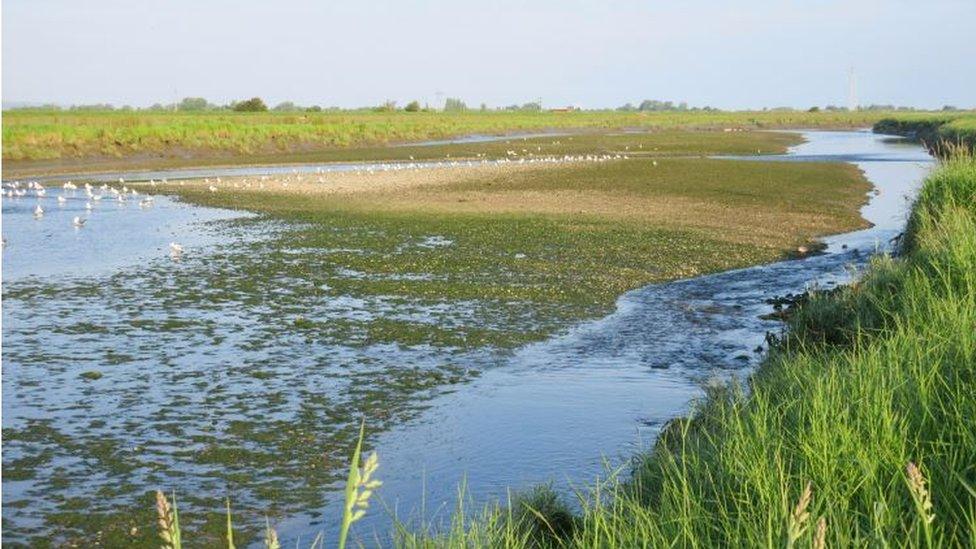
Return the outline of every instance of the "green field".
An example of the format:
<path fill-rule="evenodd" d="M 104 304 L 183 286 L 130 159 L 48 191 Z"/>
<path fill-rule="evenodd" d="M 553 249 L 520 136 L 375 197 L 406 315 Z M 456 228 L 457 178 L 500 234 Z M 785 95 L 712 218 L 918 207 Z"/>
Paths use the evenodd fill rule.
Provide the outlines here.
<path fill-rule="evenodd" d="M 841 128 L 867 127 L 879 120 L 885 113 L 873 111 L 808 113 L 787 111 L 740 112 L 636 112 L 592 111 L 559 113 L 549 112 L 474 112 L 452 113 L 424 112 L 252 113 L 219 112 L 213 113 L 104 112 L 15 110 L 3 112 L 3 158 L 6 168 L 45 170 L 72 167 L 84 168 L 94 163 L 104 166 L 127 159 L 130 165 L 214 163 L 216 157 L 225 163 L 254 163 L 254 155 L 273 162 L 279 156 L 436 139 L 471 134 L 496 134 L 558 130 L 643 128 L 656 130 L 680 128 L 795 128 L 818 127 Z"/>

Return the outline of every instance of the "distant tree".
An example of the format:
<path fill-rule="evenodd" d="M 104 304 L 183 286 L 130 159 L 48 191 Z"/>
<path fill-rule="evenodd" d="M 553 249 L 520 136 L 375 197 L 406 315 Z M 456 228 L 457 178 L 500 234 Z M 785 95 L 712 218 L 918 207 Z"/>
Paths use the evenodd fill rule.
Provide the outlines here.
<path fill-rule="evenodd" d="M 488 107 L 486 103 L 482 102 L 480 106 L 480 111 L 482 112 L 486 112 L 488 109 Z"/>
<path fill-rule="evenodd" d="M 458 112 L 467 110 L 467 106 L 463 100 L 456 98 L 448 98 L 445 100 L 444 111 L 451 112 Z"/>
<path fill-rule="evenodd" d="M 541 111 L 542 107 L 540 103 L 536 102 L 529 102 L 522 105 L 519 109 L 523 111 Z"/>
<path fill-rule="evenodd" d="M 807 112 L 813 113 L 820 112 L 820 107 L 818 106 L 813 106 L 809 108 Z"/>
<path fill-rule="evenodd" d="M 305 109 L 306 112 L 320 112 L 323 110 L 321 106 L 315 105 L 314 105 Z"/>
<path fill-rule="evenodd" d="M 279 112 L 295 112 L 301 110 L 296 104 L 290 101 L 286 101 L 278 104 L 272 110 Z"/>
<path fill-rule="evenodd" d="M 404 110 L 408 112 L 417 112 L 421 110 L 420 103 L 415 100 L 409 103 L 405 106 Z"/>
<path fill-rule="evenodd" d="M 396 101 L 389 100 L 380 105 L 373 108 L 374 111 L 379 112 L 393 112 L 397 110 Z"/>
<path fill-rule="evenodd" d="M 257 97 L 253 97 L 253 98 L 243 101 L 232 103 L 231 107 L 233 111 L 242 112 L 263 112 L 268 110 L 267 106 L 261 98 Z"/>
<path fill-rule="evenodd" d="M 637 108 L 633 104 L 629 102 L 617 108 L 616 110 L 624 112 L 632 112 L 637 110 Z"/>
<path fill-rule="evenodd" d="M 673 102 L 669 101 L 664 102 L 657 100 L 643 100 L 638 107 L 638 110 L 643 111 L 661 111 L 674 110 Z"/>
<path fill-rule="evenodd" d="M 944 105 L 941 110 L 944 111 L 955 111 L 959 110 L 956 106 L 948 105 Z"/>
<path fill-rule="evenodd" d="M 187 97 L 182 99 L 177 106 L 177 110 L 190 112 L 197 111 L 205 111 L 211 106 L 205 98 L 197 97 Z"/>
<path fill-rule="evenodd" d="M 72 105 L 69 110 L 76 111 L 111 111 L 116 110 L 114 106 L 110 104 L 84 104 L 80 105 Z"/>

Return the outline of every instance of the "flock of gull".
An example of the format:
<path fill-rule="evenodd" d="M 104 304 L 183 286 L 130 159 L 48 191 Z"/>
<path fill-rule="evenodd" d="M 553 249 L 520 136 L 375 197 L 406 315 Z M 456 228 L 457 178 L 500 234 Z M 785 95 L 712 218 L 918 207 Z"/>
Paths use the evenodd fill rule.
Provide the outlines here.
<path fill-rule="evenodd" d="M 627 154 L 542 155 L 536 156 L 525 149 L 519 150 L 507 150 L 503 158 L 490 159 L 479 153 L 475 159 L 454 160 L 415 161 L 413 156 L 409 157 L 409 162 L 396 162 L 372 164 L 365 164 L 349 171 L 357 175 L 370 175 L 381 172 L 413 171 L 434 168 L 465 168 L 492 166 L 586 162 L 603 162 L 628 158 Z M 121 204 L 137 200 L 141 209 L 153 207 L 154 197 L 150 195 L 143 196 L 135 189 L 127 187 L 123 178 L 118 178 L 120 188 L 106 183 L 97 186 L 86 182 L 80 187 L 69 180 L 62 185 L 62 193 L 56 196 L 57 206 L 64 207 L 68 201 L 68 196 L 75 196 L 80 189 L 84 194 L 86 211 L 90 216 L 95 205 L 106 199 L 116 201 Z M 16 181 L 3 184 L 2 193 L 4 197 L 14 199 L 32 196 L 38 201 L 33 210 L 33 217 L 37 220 L 42 220 L 46 212 L 41 202 L 47 198 L 47 188 L 38 181 L 23 183 Z M 204 182 L 211 194 L 218 191 L 221 180 L 218 176 L 213 182 L 207 177 Z M 84 228 L 88 217 L 74 216 L 71 224 L 77 229 Z M 182 245 L 172 242 L 168 248 L 174 257 L 180 256 L 184 250 Z M 245 178 L 233 182 L 233 188 L 251 188 L 253 183 Z M 256 182 L 257 188 L 264 189 L 269 176 L 259 176 Z M 319 183 L 326 183 L 322 175 L 327 171 L 320 167 L 314 172 Z M 169 183 L 163 178 L 158 184 L 156 180 L 150 180 L 149 185 L 154 188 L 160 183 Z M 304 179 L 297 169 L 293 169 L 292 173 L 298 181 Z M 289 178 L 285 177 L 276 181 L 279 185 L 287 186 Z M 6 238 L 2 242 L 6 247 Z"/>
<path fill-rule="evenodd" d="M 409 156 L 409 162 L 394 162 L 358 165 L 355 169 L 328 170 L 318 166 L 313 173 L 300 171 L 294 168 L 287 174 L 282 177 L 274 177 L 267 175 L 261 175 L 254 181 L 244 178 L 233 180 L 232 187 L 236 189 L 250 189 L 255 187 L 262 190 L 268 186 L 276 184 L 281 187 L 287 187 L 289 182 L 306 182 L 305 176 L 315 175 L 317 183 L 326 184 L 324 173 L 341 171 L 359 176 L 366 176 L 389 172 L 412 172 L 433 169 L 456 168 L 471 168 L 493 166 L 594 162 L 604 162 L 630 158 L 625 154 L 545 155 L 541 156 L 521 156 L 517 150 L 508 150 L 503 158 L 490 159 L 481 154 L 476 155 L 476 159 L 416 161 L 413 156 Z M 219 176 L 213 179 L 205 178 L 204 184 L 211 193 L 216 193 L 223 182 Z M 154 187 L 158 184 L 155 180 L 150 180 L 149 184 Z M 179 185 L 183 186 L 185 182 L 180 180 Z M 527 150 L 523 148 L 521 154 L 525 154 Z M 657 166 L 657 161 L 653 161 L 653 166 Z"/>
<path fill-rule="evenodd" d="M 124 184 L 124 179 L 119 178 L 120 189 L 104 183 L 97 187 L 87 182 L 81 187 L 69 181 L 62 185 L 62 192 L 56 196 L 56 203 L 59 208 L 67 205 L 69 196 L 74 197 L 78 193 L 79 189 L 83 189 L 86 212 L 91 215 L 95 205 L 106 199 L 115 201 L 123 205 L 131 200 L 138 200 L 139 209 L 151 208 L 155 202 L 154 196 L 143 196 L 135 189 L 131 189 Z M 2 194 L 5 198 L 12 199 L 33 197 L 37 202 L 32 212 L 34 219 L 39 221 L 44 218 L 46 211 L 42 203 L 47 197 L 48 189 L 38 181 L 30 181 L 25 184 L 17 181 L 3 184 Z M 74 216 L 71 225 L 77 229 L 83 228 L 88 221 L 88 217 Z M 170 244 L 170 252 L 176 256 L 183 252 L 183 247 L 179 244 L 174 242 Z M 2 242 L 4 247 L 8 244 L 4 236 Z"/>

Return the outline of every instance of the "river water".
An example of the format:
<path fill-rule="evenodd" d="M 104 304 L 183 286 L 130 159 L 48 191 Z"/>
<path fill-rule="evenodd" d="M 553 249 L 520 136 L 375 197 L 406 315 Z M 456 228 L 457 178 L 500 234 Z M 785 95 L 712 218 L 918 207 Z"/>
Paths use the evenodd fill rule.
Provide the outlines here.
<path fill-rule="evenodd" d="M 551 481 L 561 491 L 590 481 L 651 443 L 664 422 L 686 411 L 708 381 L 747 373 L 759 361 L 766 331 L 779 331 L 779 323 L 759 319 L 771 297 L 844 282 L 903 227 L 909 197 L 932 163 L 921 147 L 862 132 L 807 132 L 807 142 L 773 161 L 843 161 L 856 163 L 876 187 L 862 213 L 873 228 L 829 238 L 823 255 L 642 288 L 620 297 L 615 314 L 573 328 L 549 340 L 504 353 L 487 350 L 446 351 L 433 346 L 353 345 L 342 336 L 312 341 L 282 329 L 281 320 L 299 314 L 353 325 L 387 317 L 449 325 L 478 316 L 478 303 L 414 303 L 390 298 L 298 292 L 309 281 L 286 251 L 266 248 L 290 228 L 236 212 L 194 207 L 161 196 L 150 206 L 104 200 L 87 213 L 83 192 L 50 187 L 47 199 L 3 198 L 3 470 L 4 535 L 12 541 L 68 536 L 75 531 L 71 513 L 124 513 L 152 504 L 144 495 L 157 486 L 217 498 L 229 493 L 240 506 L 264 508 L 274 502 L 284 543 L 335 532 L 343 458 L 360 411 L 370 417 L 370 445 L 380 453 L 381 500 L 355 529 L 366 543 L 389 530 L 391 509 L 403 519 L 436 523 L 450 517 L 462 481 L 475 504 L 506 496 L 506 491 Z M 334 445 L 327 458 L 338 464 L 327 472 L 309 472 Z M 168 243 L 176 241 L 189 251 L 171 257 Z M 71 226 L 76 214 L 90 219 L 82 229 Z M 40 220 L 32 215 L 37 202 L 46 210 Z M 209 170 L 192 175 L 219 176 L 233 173 Z"/>

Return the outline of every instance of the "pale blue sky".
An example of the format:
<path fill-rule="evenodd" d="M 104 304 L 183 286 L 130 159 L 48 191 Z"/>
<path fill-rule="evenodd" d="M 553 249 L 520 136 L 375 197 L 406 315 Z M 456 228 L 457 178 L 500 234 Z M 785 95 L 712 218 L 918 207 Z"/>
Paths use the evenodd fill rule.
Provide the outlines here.
<path fill-rule="evenodd" d="M 859 102 L 937 107 L 946 104 L 976 107 L 976 0 L 649 1 L 610 0 L 596 1 L 563 0 L 476 2 L 461 0 L 366 0 L 339 2 L 324 0 L 225 1 L 215 0 L 4 0 L 2 9 L 3 101 L 75 103 L 107 102 L 143 106 L 187 96 L 202 96 L 218 103 L 259 94 L 272 104 L 289 99 L 301 104 L 359 106 L 414 99 L 434 102 L 436 92 L 494 106 L 542 98 L 547 107 L 563 103 L 599 108 L 650 98 L 729 108 L 847 104 L 848 68 L 855 67 Z"/>

